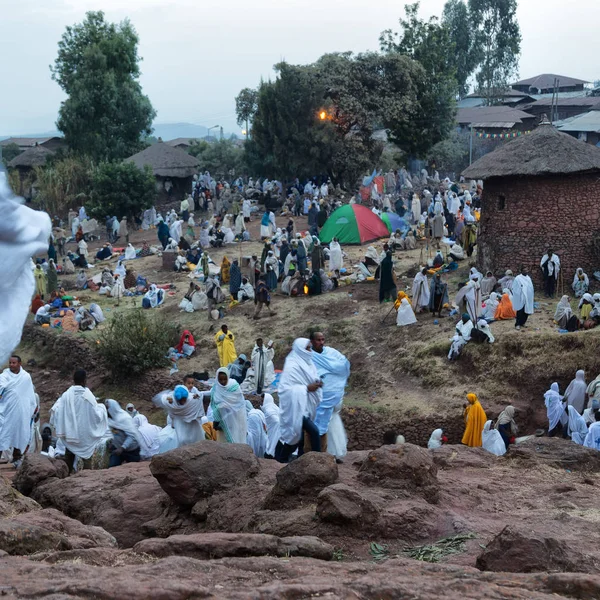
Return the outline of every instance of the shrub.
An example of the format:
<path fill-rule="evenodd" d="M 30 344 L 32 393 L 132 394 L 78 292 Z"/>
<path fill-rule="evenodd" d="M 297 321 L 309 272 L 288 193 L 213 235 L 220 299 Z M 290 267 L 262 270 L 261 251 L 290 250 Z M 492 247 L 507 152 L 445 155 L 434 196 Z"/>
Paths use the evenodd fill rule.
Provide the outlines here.
<path fill-rule="evenodd" d="M 111 320 L 107 328 L 99 338 L 98 351 L 115 377 L 138 375 L 156 367 L 165 367 L 169 365 L 165 357 L 169 348 L 176 343 L 178 335 L 177 327 L 161 318 L 151 318 L 141 308 L 124 314 L 117 315 Z"/>

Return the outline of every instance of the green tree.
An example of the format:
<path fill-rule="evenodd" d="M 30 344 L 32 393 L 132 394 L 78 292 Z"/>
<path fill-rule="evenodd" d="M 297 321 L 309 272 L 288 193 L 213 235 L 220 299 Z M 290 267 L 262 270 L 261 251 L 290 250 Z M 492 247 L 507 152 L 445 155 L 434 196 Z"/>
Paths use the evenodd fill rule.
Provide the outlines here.
<path fill-rule="evenodd" d="M 13 160 L 17 156 L 23 152 L 17 144 L 13 142 L 7 145 L 2 148 L 2 159 L 5 165 L 7 166 L 9 162 Z"/>
<path fill-rule="evenodd" d="M 448 52 L 453 65 L 460 96 L 464 98 L 469 92 L 468 81 L 475 71 L 479 61 L 478 50 L 472 34 L 472 25 L 467 5 L 463 0 L 448 0 L 444 7 L 442 18 L 442 25 L 447 29 L 450 41 Z"/>
<path fill-rule="evenodd" d="M 250 88 L 243 88 L 235 99 L 236 105 L 237 122 L 240 127 L 245 126 L 248 137 L 249 133 L 249 125 L 253 119 L 258 107 L 258 91 Z"/>
<path fill-rule="evenodd" d="M 380 37 L 381 50 L 390 54 L 398 54 L 411 58 L 419 64 L 425 72 L 419 76 L 415 74 L 416 98 L 411 107 L 411 118 L 409 123 L 405 119 L 396 125 L 391 121 L 389 125 L 392 140 L 411 157 L 423 157 L 431 147 L 448 136 L 454 123 L 455 109 L 455 98 L 458 92 L 456 73 L 449 31 L 434 16 L 425 22 L 418 17 L 419 2 L 405 6 L 406 19 L 400 19 L 400 32 L 385 30 Z"/>
<path fill-rule="evenodd" d="M 501 95 L 509 86 L 510 78 L 518 73 L 518 65 L 521 43 L 521 34 L 516 15 L 517 5 L 517 0 L 469 0 L 469 9 L 471 22 L 477 24 L 474 39 L 479 51 L 480 69 L 476 77 L 480 92 L 484 95 L 488 104 L 494 104 Z"/>
<path fill-rule="evenodd" d="M 152 206 L 156 199 L 156 182 L 151 170 L 147 165 L 143 170 L 131 163 L 124 162 L 100 163 L 92 175 L 90 199 L 86 207 L 91 215 L 97 218 L 102 218 L 108 215 L 124 216 L 131 217 Z"/>
<path fill-rule="evenodd" d="M 53 78 L 69 97 L 61 104 L 57 126 L 64 134 L 68 146 L 75 152 L 88 155 L 96 160 L 117 160 L 132 155 L 144 147 L 141 137 L 150 135 L 152 122 L 156 114 L 147 96 L 143 95 L 139 80 L 138 36 L 130 22 L 126 20 L 117 25 L 105 21 L 103 12 L 88 12 L 83 23 L 67 27 L 59 44 L 58 55 L 51 70 Z"/>

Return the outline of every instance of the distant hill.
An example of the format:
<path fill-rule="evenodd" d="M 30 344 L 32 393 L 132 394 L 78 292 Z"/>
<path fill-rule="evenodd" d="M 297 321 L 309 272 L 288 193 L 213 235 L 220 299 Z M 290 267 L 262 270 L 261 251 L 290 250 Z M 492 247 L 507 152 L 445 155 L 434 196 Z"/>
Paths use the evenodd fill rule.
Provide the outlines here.
<path fill-rule="evenodd" d="M 165 141 L 177 138 L 203 138 L 208 135 L 208 128 L 204 126 L 190 123 L 158 123 L 153 125 L 153 136 L 162 138 Z M 63 136 L 59 131 L 52 131 L 22 135 L 15 135 L 11 136 L 5 135 L 0 135 L 0 141 L 9 137 L 46 137 Z M 219 134 L 219 129 L 211 129 L 211 136 L 218 138 Z M 229 138 L 231 134 L 224 131 L 224 137 Z"/>
<path fill-rule="evenodd" d="M 208 128 L 203 126 L 189 123 L 167 123 L 163 124 L 156 124 L 155 123 L 152 136 L 159 137 L 166 141 L 177 138 L 202 138 L 208 135 Z M 211 130 L 211 135 L 214 135 L 217 130 Z"/>

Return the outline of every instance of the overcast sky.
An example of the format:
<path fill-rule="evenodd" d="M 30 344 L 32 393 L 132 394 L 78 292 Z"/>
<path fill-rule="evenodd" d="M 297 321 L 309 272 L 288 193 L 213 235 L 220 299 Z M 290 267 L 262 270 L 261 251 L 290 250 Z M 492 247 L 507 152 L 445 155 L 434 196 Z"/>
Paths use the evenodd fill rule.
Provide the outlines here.
<path fill-rule="evenodd" d="M 67 25 L 82 21 L 87 10 L 104 10 L 109 21 L 120 21 L 128 16 L 140 36 L 140 54 L 143 58 L 141 84 L 158 112 L 157 123 L 190 122 L 207 126 L 220 125 L 227 131 L 236 131 L 234 97 L 242 87 L 255 87 L 261 79 L 272 77 L 272 65 L 283 59 L 291 63 L 310 63 L 326 52 L 377 50 L 380 30 L 395 28 L 404 4 L 395 0 L 327 0 L 88 0 L 0 0 L 0 135 L 23 134 L 52 130 L 63 95 L 57 84 L 50 79 L 49 65 L 55 60 L 58 41 Z M 600 20 L 600 2 L 596 0 L 520 0 L 518 15 L 523 36 L 520 76 L 524 78 L 546 72 L 592 80 L 600 78 L 600 38 L 597 34 L 597 24 Z M 445 0 L 421 0 L 421 16 L 441 13 Z"/>

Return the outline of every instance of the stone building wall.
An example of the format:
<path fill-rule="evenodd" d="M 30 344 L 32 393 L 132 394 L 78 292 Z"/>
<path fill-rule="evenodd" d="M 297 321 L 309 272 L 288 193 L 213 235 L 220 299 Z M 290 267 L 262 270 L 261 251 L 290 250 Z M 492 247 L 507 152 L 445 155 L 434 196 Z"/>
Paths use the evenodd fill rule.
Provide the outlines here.
<path fill-rule="evenodd" d="M 517 275 L 521 265 L 527 266 L 536 284 L 542 284 L 542 275 L 539 265 L 541 259 L 550 246 L 560 258 L 563 270 L 565 291 L 570 288 L 576 268 L 581 266 L 591 278 L 594 271 L 600 269 L 600 258 L 593 252 L 593 238 L 600 238 L 600 176 L 587 175 L 519 178 L 496 178 L 485 181 L 482 203 L 482 212 L 478 242 L 478 261 L 481 271 L 490 270 L 499 274 L 510 268 Z"/>

